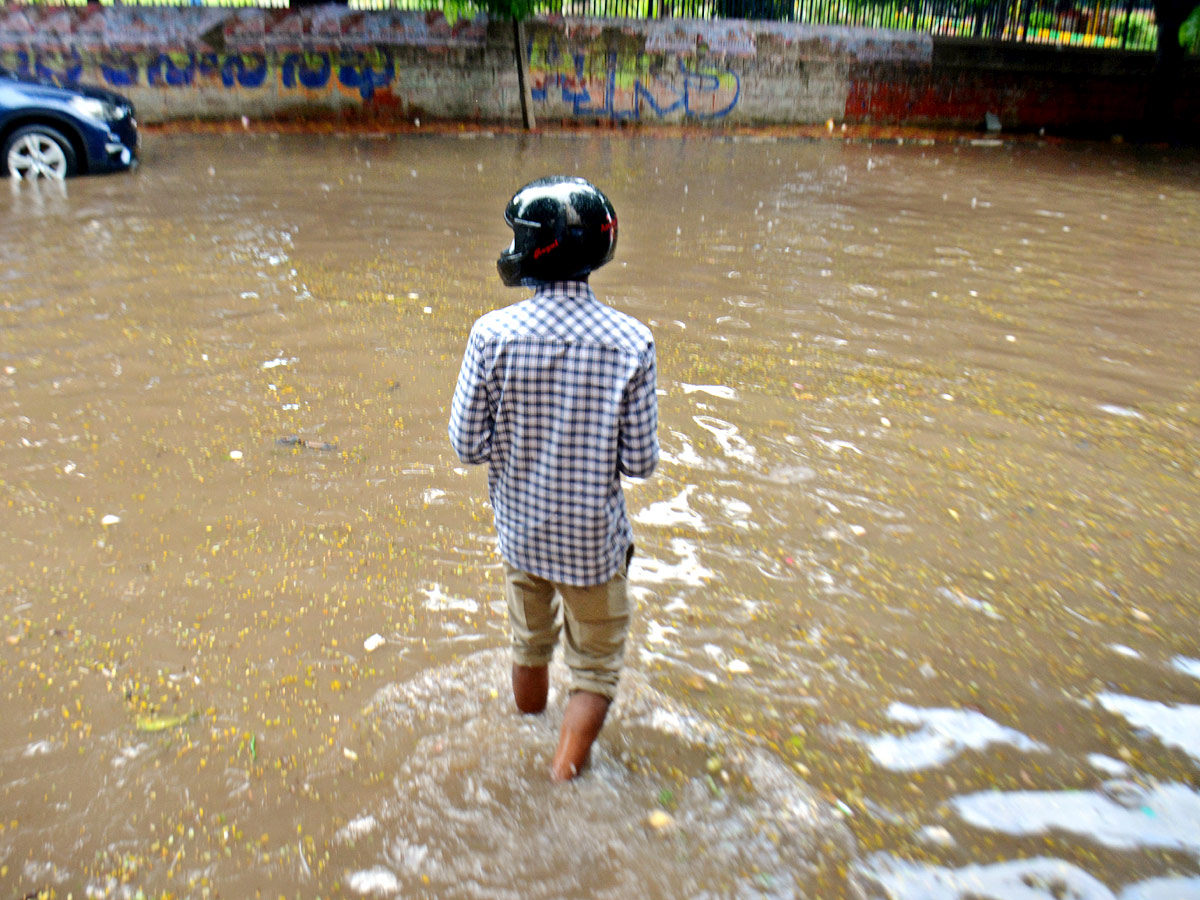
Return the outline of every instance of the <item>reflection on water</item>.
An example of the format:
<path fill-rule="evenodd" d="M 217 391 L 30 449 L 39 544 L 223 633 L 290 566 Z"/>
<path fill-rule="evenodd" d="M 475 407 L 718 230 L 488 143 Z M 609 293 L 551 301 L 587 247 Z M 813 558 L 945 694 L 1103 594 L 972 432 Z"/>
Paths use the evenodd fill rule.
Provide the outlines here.
<path fill-rule="evenodd" d="M 917 709 L 902 703 L 892 703 L 887 716 L 894 722 L 918 726 L 915 730 L 903 736 L 883 735 L 863 738 L 864 742 L 876 763 L 894 771 L 913 771 L 942 765 L 966 750 L 982 750 L 992 744 L 1006 744 L 1020 751 L 1031 752 L 1046 749 L 1015 730 L 1001 726 L 981 714 L 971 710 L 931 709 Z"/>
<path fill-rule="evenodd" d="M 1199 721 L 1200 311 L 1200 163 L 1193 156 L 1118 147 L 971 148 L 625 138 L 281 137 L 149 137 L 137 174 L 9 188 L 0 219 L 0 675 L 7 725 L 0 741 L 0 888 L 17 897 L 47 887 L 61 896 L 244 896 L 1012 898 L 1200 897 Z M 457 464 L 445 438 L 447 407 L 467 331 L 479 313 L 519 297 L 496 284 L 494 258 L 511 237 L 498 212 L 515 186 L 550 171 L 583 174 L 605 187 L 622 214 L 622 248 L 592 282 L 600 294 L 653 326 L 659 346 L 662 464 L 654 478 L 627 486 L 638 546 L 630 581 L 637 609 L 623 694 L 583 780 L 558 790 L 545 774 L 564 700 L 559 671 L 545 717 L 516 716 L 506 686 L 504 602 L 484 472 Z"/>
<path fill-rule="evenodd" d="M 1096 696 L 1096 701 L 1101 708 L 1121 716 L 1132 726 L 1151 733 L 1167 746 L 1178 748 L 1200 762 L 1200 706 L 1183 704 L 1169 704 L 1132 697 L 1103 693 Z"/>
<path fill-rule="evenodd" d="M 1172 665 L 1180 671 L 1190 675 L 1195 678 L 1200 679 L 1200 660 L 1180 656 L 1172 660 Z"/>
<path fill-rule="evenodd" d="M 1073 832 L 1086 839 L 1119 849 L 1162 848 L 1195 852 L 1200 850 L 1200 794 L 1188 786 L 1179 784 L 1157 784 L 1150 787 L 1124 781 L 1104 784 L 1101 792 L 986 792 L 959 797 L 951 804 L 965 822 L 978 827 L 1013 834 L 1044 834 L 1053 829 Z"/>
<path fill-rule="evenodd" d="M 1033 858 L 1019 861 L 970 865 L 955 869 L 927 866 L 893 860 L 881 861 L 868 872 L 868 881 L 890 896 L 907 900 L 954 900 L 967 897 L 980 900 L 1120 900 L 1195 900 L 1200 897 L 1200 879 L 1185 877 L 1154 878 L 1130 884 L 1120 891 L 1113 891 L 1081 868 L 1051 858 Z"/>

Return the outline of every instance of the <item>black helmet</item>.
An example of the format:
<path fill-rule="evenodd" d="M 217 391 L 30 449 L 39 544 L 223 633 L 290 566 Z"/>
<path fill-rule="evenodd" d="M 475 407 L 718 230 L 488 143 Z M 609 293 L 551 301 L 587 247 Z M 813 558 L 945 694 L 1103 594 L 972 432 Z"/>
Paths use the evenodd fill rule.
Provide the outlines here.
<path fill-rule="evenodd" d="M 503 217 L 514 233 L 512 244 L 498 257 L 497 268 L 505 286 L 533 286 L 546 282 L 577 279 L 608 262 L 614 255 L 617 239 L 617 219 L 612 204 L 598 188 L 582 178 L 566 176 L 551 176 L 531 182 L 518 190 L 506 207 Z"/>

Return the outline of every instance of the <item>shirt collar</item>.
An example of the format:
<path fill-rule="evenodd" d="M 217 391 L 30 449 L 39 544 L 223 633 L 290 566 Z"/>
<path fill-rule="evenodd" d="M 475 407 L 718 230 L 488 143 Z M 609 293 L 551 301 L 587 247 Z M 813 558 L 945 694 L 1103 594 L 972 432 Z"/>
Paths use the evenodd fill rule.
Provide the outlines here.
<path fill-rule="evenodd" d="M 558 281 L 545 283 L 538 285 L 534 295 L 534 299 L 545 299 L 559 303 L 579 304 L 596 302 L 596 297 L 586 281 Z"/>

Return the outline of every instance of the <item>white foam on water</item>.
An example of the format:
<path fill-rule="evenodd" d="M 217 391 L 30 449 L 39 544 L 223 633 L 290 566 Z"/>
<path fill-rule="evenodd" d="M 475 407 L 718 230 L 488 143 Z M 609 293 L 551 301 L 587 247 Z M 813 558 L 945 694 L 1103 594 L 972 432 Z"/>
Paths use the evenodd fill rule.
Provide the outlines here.
<path fill-rule="evenodd" d="M 439 584 L 430 584 L 420 590 L 426 595 L 425 608 L 433 612 L 458 611 L 472 613 L 477 612 L 479 608 L 478 602 L 470 598 L 455 597 L 447 593 Z"/>
<path fill-rule="evenodd" d="M 816 470 L 810 467 L 801 465 L 782 465 L 774 468 L 766 476 L 767 480 L 782 484 L 801 484 L 813 480 L 816 476 Z"/>
<path fill-rule="evenodd" d="M 1119 405 L 1106 403 L 1097 405 L 1097 409 L 1114 416 L 1133 419 L 1143 419 L 1144 417 L 1141 413 L 1133 409 Z"/>
<path fill-rule="evenodd" d="M 671 439 L 679 442 L 679 452 L 675 454 L 671 453 L 665 443 L 660 449 L 660 461 L 669 464 L 701 469 L 710 468 L 724 468 L 723 464 L 718 466 L 715 461 L 708 460 L 699 455 L 689 438 L 681 432 L 673 431 L 670 434 Z"/>
<path fill-rule="evenodd" d="M 700 563 L 698 546 L 693 542 L 683 538 L 671 538 L 670 549 L 680 560 L 676 563 L 670 563 L 642 553 L 634 557 L 632 580 L 644 583 L 698 587 L 703 586 L 709 578 L 715 575 L 713 571 Z"/>
<path fill-rule="evenodd" d="M 689 505 L 690 496 L 696 489 L 696 485 L 689 485 L 678 495 L 669 499 L 652 503 L 645 507 L 633 516 L 635 524 L 668 528 L 681 526 L 688 527 L 700 532 L 706 532 L 708 529 L 702 516 Z"/>
<path fill-rule="evenodd" d="M 685 395 L 699 392 L 706 394 L 722 399 L 736 399 L 737 393 L 735 389 L 731 387 L 722 385 L 706 385 L 691 384 L 680 382 L 680 386 Z"/>
<path fill-rule="evenodd" d="M 1119 655 L 1129 658 L 1139 659 L 1143 656 L 1140 652 L 1126 645 L 1116 643 L 1112 643 L 1108 645 L 1111 650 Z"/>
<path fill-rule="evenodd" d="M 382 867 L 374 867 L 368 870 L 352 872 L 347 878 L 347 883 L 351 890 L 364 895 L 389 895 L 395 893 L 399 887 L 399 882 L 391 872 Z"/>
<path fill-rule="evenodd" d="M 752 466 L 757 462 L 757 455 L 754 447 L 741 437 L 737 426 L 714 416 L 702 415 L 692 416 L 694 423 L 712 434 L 727 457 L 735 462 L 743 465 Z"/>
<path fill-rule="evenodd" d="M 356 840 L 369 834 L 376 829 L 378 824 L 372 815 L 365 815 L 353 819 L 338 831 L 338 839 L 343 841 Z"/>

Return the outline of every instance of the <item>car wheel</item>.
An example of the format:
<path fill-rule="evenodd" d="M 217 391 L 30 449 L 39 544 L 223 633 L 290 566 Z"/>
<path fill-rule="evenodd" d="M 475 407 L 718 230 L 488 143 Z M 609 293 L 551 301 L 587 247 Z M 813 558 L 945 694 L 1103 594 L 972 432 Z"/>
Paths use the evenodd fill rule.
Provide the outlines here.
<path fill-rule="evenodd" d="M 60 180 L 76 174 L 77 168 L 75 153 L 69 140 L 59 131 L 44 125 L 32 125 L 19 128 L 9 137 L 4 146 L 3 155 L 8 173 L 15 178 L 21 179 L 46 178 Z"/>

